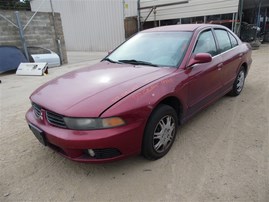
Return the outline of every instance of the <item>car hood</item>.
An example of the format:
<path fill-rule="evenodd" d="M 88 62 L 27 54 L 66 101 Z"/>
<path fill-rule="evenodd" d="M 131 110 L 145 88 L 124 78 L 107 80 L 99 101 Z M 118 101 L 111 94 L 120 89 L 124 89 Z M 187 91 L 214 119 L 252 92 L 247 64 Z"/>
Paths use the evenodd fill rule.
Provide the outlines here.
<path fill-rule="evenodd" d="M 52 80 L 38 88 L 31 96 L 31 100 L 44 108 L 66 116 L 77 117 L 98 117 L 106 109 L 121 99 L 145 85 L 153 81 L 169 74 L 176 70 L 175 68 L 162 68 L 146 66 L 137 66 L 125 64 L 115 64 L 107 62 L 101 62 L 95 65 L 70 72 L 64 75 Z"/>

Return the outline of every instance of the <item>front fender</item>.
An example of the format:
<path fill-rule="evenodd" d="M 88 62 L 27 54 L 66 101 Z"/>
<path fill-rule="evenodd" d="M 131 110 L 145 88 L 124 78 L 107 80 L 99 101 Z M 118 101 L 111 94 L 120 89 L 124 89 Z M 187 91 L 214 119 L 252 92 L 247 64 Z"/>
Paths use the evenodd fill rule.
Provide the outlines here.
<path fill-rule="evenodd" d="M 130 122 L 137 121 L 147 122 L 148 118 L 157 105 L 164 100 L 168 97 L 176 97 L 184 105 L 184 96 L 186 99 L 187 90 L 186 86 L 182 83 L 177 81 L 181 81 L 180 80 L 178 72 L 168 76 L 157 81 L 155 81 L 143 87 L 138 90 L 127 96 L 123 99 L 116 103 L 105 111 L 100 117 L 104 117 L 119 116 Z"/>

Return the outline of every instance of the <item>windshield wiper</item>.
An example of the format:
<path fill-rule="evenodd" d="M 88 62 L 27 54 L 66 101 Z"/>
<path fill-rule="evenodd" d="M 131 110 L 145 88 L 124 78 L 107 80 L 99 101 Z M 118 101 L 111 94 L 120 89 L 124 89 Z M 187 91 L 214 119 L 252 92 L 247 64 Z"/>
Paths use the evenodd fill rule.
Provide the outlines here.
<path fill-rule="evenodd" d="M 119 60 L 119 62 L 124 63 L 138 65 L 144 65 L 158 67 L 158 65 L 148 62 L 144 61 L 134 60 L 136 59 L 133 59 L 129 60 Z"/>
<path fill-rule="evenodd" d="M 109 58 L 105 58 L 101 61 L 108 61 L 112 63 L 118 63 L 120 62 L 112 60 Z"/>

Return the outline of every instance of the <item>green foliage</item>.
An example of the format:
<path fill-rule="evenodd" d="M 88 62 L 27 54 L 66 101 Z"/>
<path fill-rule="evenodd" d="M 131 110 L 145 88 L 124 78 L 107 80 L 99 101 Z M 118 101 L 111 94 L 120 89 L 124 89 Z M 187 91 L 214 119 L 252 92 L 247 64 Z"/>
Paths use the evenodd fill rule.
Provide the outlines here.
<path fill-rule="evenodd" d="M 0 0 L 0 9 L 5 10 L 31 10 L 30 4 L 30 0 Z"/>

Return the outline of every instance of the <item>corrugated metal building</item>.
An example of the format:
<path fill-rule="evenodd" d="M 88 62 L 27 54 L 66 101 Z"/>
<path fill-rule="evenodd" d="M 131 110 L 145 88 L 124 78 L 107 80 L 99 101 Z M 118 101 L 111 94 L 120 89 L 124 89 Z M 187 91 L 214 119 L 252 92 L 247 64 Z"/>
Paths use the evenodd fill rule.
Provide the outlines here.
<path fill-rule="evenodd" d="M 125 40 L 124 21 L 124 17 L 137 16 L 137 0 L 125 0 L 127 1 L 118 0 L 52 0 L 53 11 L 61 13 L 62 22 L 67 50 L 80 51 L 107 51 L 117 46 Z M 50 0 L 31 0 L 31 7 L 32 11 L 51 12 Z"/>
<path fill-rule="evenodd" d="M 238 11 L 239 0 L 141 0 L 141 16 L 144 20 L 148 14 L 153 6 L 156 6 L 156 20 L 178 19 L 183 18 L 203 16 L 207 16 L 219 14 L 237 13 Z M 151 14 L 148 19 L 148 21 L 153 21 L 155 15 Z"/>
<path fill-rule="evenodd" d="M 238 31 L 239 26 L 236 26 L 235 22 L 237 22 L 239 18 L 238 12 L 239 8 L 239 0 L 141 0 L 140 7 L 140 18 L 142 22 L 143 26 L 143 28 L 147 28 L 155 26 L 159 26 L 175 24 L 200 23 L 214 23 L 219 24 L 226 23 L 224 25 L 230 28 L 234 31 Z M 145 24 L 143 22 L 147 21 Z"/>
<path fill-rule="evenodd" d="M 239 34 L 240 19 L 241 13 L 238 13 L 243 2 L 249 4 L 254 0 L 51 0 L 55 12 L 61 13 L 63 27 L 67 50 L 92 51 L 106 51 L 114 48 L 121 43 L 135 31 L 126 29 L 125 25 L 127 21 L 127 17 L 139 15 L 142 28 L 148 28 L 156 26 L 160 26 L 174 24 L 199 23 L 210 23 L 223 24 Z M 32 11 L 38 11 L 51 12 L 50 0 L 32 0 L 31 5 Z M 132 22 L 127 28 L 133 27 L 136 23 Z M 268 0 L 261 0 L 264 2 L 268 2 Z M 139 9 L 136 8 L 139 4 Z"/>

